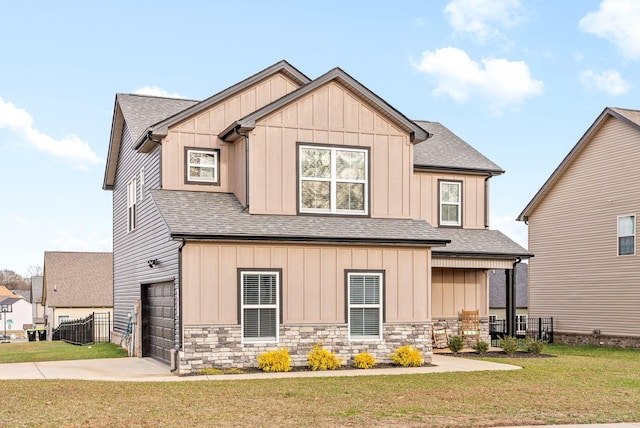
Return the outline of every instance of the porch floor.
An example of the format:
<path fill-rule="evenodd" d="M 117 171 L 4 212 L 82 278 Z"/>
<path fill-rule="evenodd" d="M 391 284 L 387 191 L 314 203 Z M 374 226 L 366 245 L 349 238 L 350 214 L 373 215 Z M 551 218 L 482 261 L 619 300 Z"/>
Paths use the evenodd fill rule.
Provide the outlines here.
<path fill-rule="evenodd" d="M 448 348 L 433 348 L 433 354 L 453 354 L 453 352 Z M 458 353 L 477 353 L 477 352 L 474 348 L 465 347 Z M 502 348 L 498 347 L 489 347 L 488 352 L 498 352 L 502 351 Z"/>

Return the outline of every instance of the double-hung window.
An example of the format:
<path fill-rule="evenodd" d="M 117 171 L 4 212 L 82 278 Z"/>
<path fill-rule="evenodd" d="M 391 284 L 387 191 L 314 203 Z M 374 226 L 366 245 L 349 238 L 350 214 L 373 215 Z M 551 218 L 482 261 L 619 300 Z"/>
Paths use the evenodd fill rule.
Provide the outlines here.
<path fill-rule="evenodd" d="M 618 250 L 618 255 L 635 255 L 635 215 L 626 215 L 624 216 L 618 216 L 617 221 Z"/>
<path fill-rule="evenodd" d="M 439 197 L 440 201 L 439 214 L 439 226 L 462 226 L 462 182 L 456 181 L 439 181 Z"/>
<path fill-rule="evenodd" d="M 368 215 L 368 149 L 337 147 L 328 147 L 299 145 L 299 211 L 305 213 L 353 214 Z"/>
<path fill-rule="evenodd" d="M 185 153 L 186 167 L 185 165 L 186 175 L 186 182 L 193 184 L 219 184 L 219 149 L 204 149 L 186 148 Z"/>
<path fill-rule="evenodd" d="M 278 342 L 279 335 L 280 309 L 280 273 L 273 271 L 241 271 L 240 275 L 241 287 L 240 293 L 241 305 L 241 321 L 243 342 Z"/>
<path fill-rule="evenodd" d="M 136 218 L 137 188 L 137 181 L 135 177 L 128 182 L 127 189 L 127 231 L 130 232 L 136 229 Z"/>
<path fill-rule="evenodd" d="M 350 340 L 382 339 L 383 303 L 383 274 L 378 272 L 348 272 L 347 277 L 348 312 L 349 336 Z"/>

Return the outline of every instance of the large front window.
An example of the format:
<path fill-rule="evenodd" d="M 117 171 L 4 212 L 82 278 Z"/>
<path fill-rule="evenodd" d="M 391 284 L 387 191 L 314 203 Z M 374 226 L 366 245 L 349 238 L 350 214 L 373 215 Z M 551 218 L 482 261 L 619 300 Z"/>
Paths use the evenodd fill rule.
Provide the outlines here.
<path fill-rule="evenodd" d="M 382 273 L 357 272 L 347 274 L 348 288 L 348 311 L 349 337 L 352 340 L 377 339 L 382 339 L 382 321 L 383 277 Z"/>
<path fill-rule="evenodd" d="M 368 151 L 361 149 L 321 147 L 301 145 L 299 151 L 299 175 L 300 179 L 299 188 L 300 212 L 311 213 L 356 214 L 368 214 Z"/>
<path fill-rule="evenodd" d="M 627 215 L 625 216 L 618 216 L 618 255 L 635 255 L 635 215 Z"/>
<path fill-rule="evenodd" d="M 241 322 L 244 342 L 278 342 L 279 313 L 279 283 L 280 277 L 279 272 L 263 271 L 243 271 L 241 275 Z"/>
<path fill-rule="evenodd" d="M 457 181 L 440 181 L 439 186 L 440 209 L 439 222 L 440 226 L 461 226 L 462 224 L 461 202 L 462 192 L 462 183 Z"/>

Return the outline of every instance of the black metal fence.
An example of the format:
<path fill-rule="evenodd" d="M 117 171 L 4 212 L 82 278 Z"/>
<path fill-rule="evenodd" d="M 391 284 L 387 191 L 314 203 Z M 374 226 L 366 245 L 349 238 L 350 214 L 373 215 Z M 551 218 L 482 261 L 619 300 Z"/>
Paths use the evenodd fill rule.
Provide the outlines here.
<path fill-rule="evenodd" d="M 111 341 L 111 318 L 110 313 L 94 313 L 83 319 L 68 320 L 61 323 L 52 334 L 52 340 L 60 340 L 77 345 L 83 345 L 97 343 L 107 343 Z"/>
<path fill-rule="evenodd" d="M 520 319 L 516 324 L 516 332 L 515 337 L 520 340 L 526 340 L 527 338 L 531 338 L 535 340 L 541 340 L 549 343 L 553 343 L 553 320 L 552 316 L 547 318 L 528 318 L 526 326 L 523 326 Z M 500 346 L 500 340 L 504 338 L 507 334 L 506 320 L 492 320 L 489 324 L 489 330 L 491 338 L 491 346 Z"/>

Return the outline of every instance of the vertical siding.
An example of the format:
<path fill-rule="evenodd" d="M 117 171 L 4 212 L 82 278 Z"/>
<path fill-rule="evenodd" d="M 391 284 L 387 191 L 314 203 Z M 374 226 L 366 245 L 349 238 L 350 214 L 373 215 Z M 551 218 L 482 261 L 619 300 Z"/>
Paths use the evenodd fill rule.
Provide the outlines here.
<path fill-rule="evenodd" d="M 128 321 L 128 313 L 132 312 L 135 302 L 140 299 L 141 284 L 174 278 L 178 281 L 178 243 L 169 240 L 168 230 L 155 207 L 147 190 L 151 188 L 158 188 L 160 184 L 159 164 L 160 148 L 156 147 L 152 152 L 144 154 L 132 150 L 133 139 L 125 125 L 122 139 L 113 194 L 113 244 L 114 266 L 114 330 L 123 332 Z M 137 229 L 127 233 L 127 184 L 133 176 L 137 177 Z M 158 259 L 160 263 L 151 270 L 146 263 L 149 259 Z M 140 171 L 144 167 L 145 190 L 143 192 L 140 185 Z"/>
<path fill-rule="evenodd" d="M 297 211 L 297 142 L 364 147 L 370 147 L 370 212 L 372 217 L 411 218 L 411 213 L 413 178 L 413 149 L 407 133 L 399 130 L 340 85 L 336 83 L 330 83 L 259 122 L 250 137 L 250 187 L 251 197 L 250 210 L 252 214 L 276 214 L 295 215 Z"/>
<path fill-rule="evenodd" d="M 485 200 L 485 176 L 466 174 L 453 174 L 429 172 L 414 172 L 413 178 L 414 182 L 414 218 L 420 218 L 435 226 L 439 225 L 439 195 L 438 180 L 453 180 L 462 182 L 462 219 L 464 228 L 481 229 L 485 227 L 485 212 L 484 208 Z"/>
<path fill-rule="evenodd" d="M 640 192 L 636 190 L 640 182 L 640 132 L 616 119 L 610 118 L 584 147 L 529 217 L 529 248 L 536 256 L 530 260 L 529 277 L 529 313 L 535 317 L 553 315 L 555 331 L 590 334 L 596 328 L 604 335 L 638 335 L 640 323 L 640 258 L 637 241 L 638 216 L 640 212 Z M 617 256 L 617 215 L 636 214 L 636 256 Z"/>
<path fill-rule="evenodd" d="M 428 321 L 430 302 L 429 278 L 430 274 L 430 250 L 423 248 L 403 249 L 383 247 L 368 248 L 344 246 L 263 245 L 200 243 L 187 243 L 183 250 L 183 268 L 184 324 L 234 324 L 238 322 L 238 289 L 237 268 L 248 268 L 282 269 L 283 309 L 283 323 L 345 323 L 345 270 L 385 270 L 385 313 L 387 322 L 410 321 Z"/>
<path fill-rule="evenodd" d="M 486 270 L 474 269 L 433 268 L 432 273 L 432 319 L 452 317 L 457 317 L 462 309 L 471 310 L 479 309 L 482 316 L 488 315 L 488 286 Z"/>

